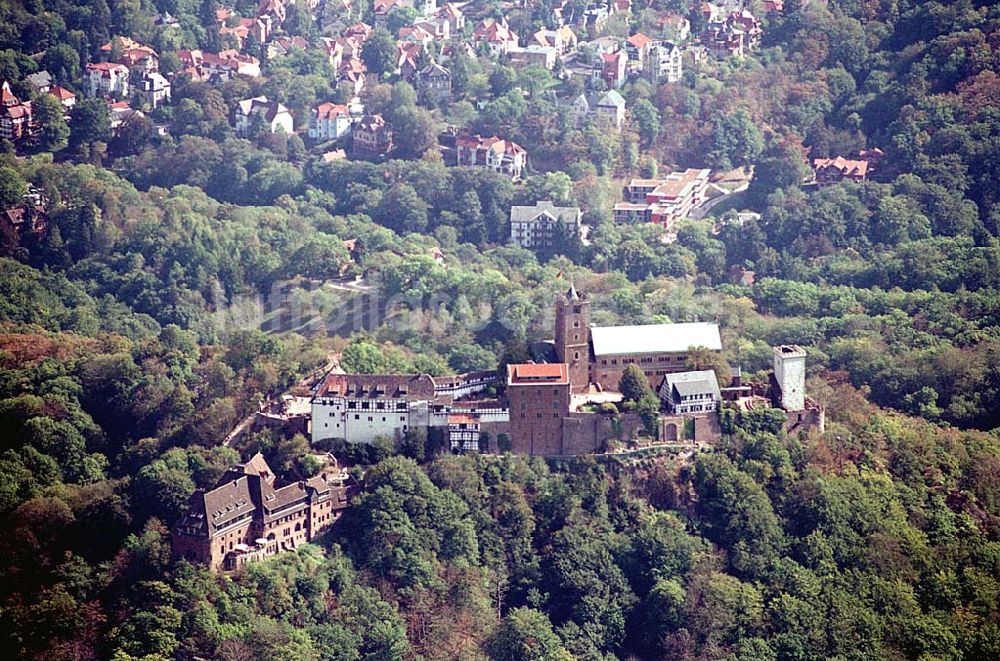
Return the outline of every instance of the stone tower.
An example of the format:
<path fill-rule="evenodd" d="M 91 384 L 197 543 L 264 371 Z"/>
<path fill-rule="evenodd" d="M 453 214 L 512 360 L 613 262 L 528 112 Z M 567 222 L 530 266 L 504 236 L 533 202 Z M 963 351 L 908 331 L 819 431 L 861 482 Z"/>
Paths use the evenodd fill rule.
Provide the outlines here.
<path fill-rule="evenodd" d="M 558 361 L 568 364 L 570 382 L 573 393 L 585 392 L 589 384 L 589 302 L 585 296 L 580 296 L 573 285 L 570 289 L 556 300 L 555 331 L 555 348 Z"/>
<path fill-rule="evenodd" d="M 787 411 L 801 411 L 805 409 L 805 362 L 806 354 L 803 349 L 795 345 L 782 345 L 774 347 L 773 360 L 773 369 L 775 379 L 780 389 L 781 397 L 780 401 L 781 407 Z"/>

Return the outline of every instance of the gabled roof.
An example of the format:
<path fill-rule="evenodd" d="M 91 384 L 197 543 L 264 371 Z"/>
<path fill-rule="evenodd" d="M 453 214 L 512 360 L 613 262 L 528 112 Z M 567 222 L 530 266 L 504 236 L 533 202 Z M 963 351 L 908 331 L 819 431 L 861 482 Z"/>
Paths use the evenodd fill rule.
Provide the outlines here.
<path fill-rule="evenodd" d="M 511 206 L 510 221 L 514 223 L 536 222 L 545 214 L 549 218 L 569 224 L 575 224 L 579 218 L 580 211 L 578 207 L 557 207 L 550 201 L 538 201 L 534 206 Z"/>
<path fill-rule="evenodd" d="M 443 76 L 450 77 L 450 71 L 438 64 L 432 61 L 432 62 L 418 72 L 418 77 Z"/>
<path fill-rule="evenodd" d="M 57 85 L 53 85 L 48 92 L 61 101 L 66 101 L 75 98 L 76 95 L 72 92 L 62 87 Z"/>
<path fill-rule="evenodd" d="M 610 90 L 603 95 L 597 103 L 597 106 L 602 107 L 607 107 L 624 108 L 626 104 L 624 97 L 620 93 L 615 90 Z"/>
<path fill-rule="evenodd" d="M 713 395 L 715 399 L 719 399 L 721 395 L 716 375 L 713 370 L 699 370 L 664 375 L 664 384 L 669 392 L 682 396 L 708 393 Z"/>
<path fill-rule="evenodd" d="M 629 44 L 640 50 L 652 44 L 654 40 L 650 37 L 640 32 L 633 35 L 626 39 Z"/>
<path fill-rule="evenodd" d="M 689 348 L 702 346 L 719 352 L 722 348 L 718 325 L 710 322 L 601 327 L 594 327 L 590 329 L 592 345 L 595 356 L 608 355 L 620 355 L 640 353 L 677 353 L 686 352 Z"/>
<path fill-rule="evenodd" d="M 314 115 L 315 113 L 318 119 L 329 119 L 339 117 L 349 117 L 349 110 L 346 105 L 339 104 L 335 104 L 331 102 L 325 102 L 320 104 L 313 109 Z"/>

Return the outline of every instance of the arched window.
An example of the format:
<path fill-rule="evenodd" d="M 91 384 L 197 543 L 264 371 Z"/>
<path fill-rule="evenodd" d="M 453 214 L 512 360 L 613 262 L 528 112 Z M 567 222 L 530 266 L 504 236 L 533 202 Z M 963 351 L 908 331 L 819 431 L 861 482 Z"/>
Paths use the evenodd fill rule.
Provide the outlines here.
<path fill-rule="evenodd" d="M 296 523 L 294 530 L 295 532 L 299 532 L 301 529 L 301 525 L 300 523 Z"/>

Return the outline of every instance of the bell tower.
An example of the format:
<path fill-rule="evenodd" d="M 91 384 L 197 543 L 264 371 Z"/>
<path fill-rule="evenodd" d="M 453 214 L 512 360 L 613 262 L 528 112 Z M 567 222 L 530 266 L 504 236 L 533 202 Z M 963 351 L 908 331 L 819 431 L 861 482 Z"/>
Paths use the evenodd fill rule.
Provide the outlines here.
<path fill-rule="evenodd" d="M 589 299 L 580 295 L 572 284 L 570 289 L 556 300 L 555 329 L 555 347 L 557 359 L 567 364 L 572 392 L 577 393 L 585 391 L 589 385 Z"/>

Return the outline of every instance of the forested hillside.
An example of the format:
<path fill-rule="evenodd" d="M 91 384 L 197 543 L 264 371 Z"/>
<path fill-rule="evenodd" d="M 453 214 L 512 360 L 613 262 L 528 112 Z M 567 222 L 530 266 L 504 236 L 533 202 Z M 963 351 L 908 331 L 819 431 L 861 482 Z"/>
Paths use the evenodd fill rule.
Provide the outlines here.
<path fill-rule="evenodd" d="M 178 49 L 221 49 L 216 2 L 187 0 L 38 0 L 0 3 L 0 78 L 41 111 L 40 134 L 30 145 L 0 139 L 0 211 L 38 190 L 48 202 L 44 233 L 0 236 L 0 634 L 12 657 L 34 659 L 734 659 L 1000 659 L 1000 7 L 990 2 L 786 0 L 782 14 L 764 14 L 763 44 L 748 56 L 689 65 L 680 83 L 630 82 L 621 89 L 630 113 L 621 131 L 575 125 L 552 89 L 573 86 L 541 67 L 513 68 L 484 56 L 455 55 L 451 104 L 428 104 L 369 57 L 370 78 L 361 99 L 396 127 L 396 150 L 380 162 L 323 159 L 326 148 L 280 132 L 237 137 L 229 120 L 241 100 L 262 93 L 287 105 L 302 130 L 316 102 L 345 99 L 328 62 L 311 50 L 265 60 L 265 76 L 200 83 L 183 74 Z M 551 337 L 551 301 L 571 280 L 590 293 L 595 324 L 718 320 L 727 362 L 753 376 L 770 367 L 772 345 L 792 342 L 808 350 L 809 391 L 828 411 L 825 435 L 787 436 L 763 414 L 734 419 L 718 449 L 679 463 L 669 456 L 557 462 L 510 456 L 440 455 L 425 447 L 352 453 L 365 487 L 345 517 L 321 542 L 224 577 L 170 557 L 169 533 L 196 489 L 210 488 L 243 451 L 260 450 L 283 480 L 303 479 L 313 472 L 306 438 L 259 432 L 233 450 L 219 441 L 265 397 L 283 391 L 339 354 L 353 371 L 454 374 L 526 359 L 528 343 Z M 669 241 L 657 225 L 612 223 L 623 181 L 684 167 L 752 168 L 752 182 L 702 220 L 683 221 Z M 313 284 L 361 275 L 383 295 L 437 303 L 417 324 L 385 325 L 343 338 L 303 329 L 276 331 L 265 322 L 275 291 L 323 310 Z M 113 132 L 107 104 L 85 95 L 84 69 L 111 38 L 123 35 L 153 46 L 173 84 L 173 101 Z M 507 137 L 531 148 L 533 171 L 519 184 L 490 171 L 445 166 L 436 147 L 445 125 Z M 540 200 L 581 206 L 590 237 L 538 254 L 509 244 L 509 207 Z M 834 157 L 877 147 L 885 152 L 878 170 L 864 183 L 807 186 L 808 158 Z M 679 0 L 638 0 L 625 24 L 609 23 L 607 33 L 623 37 L 669 10 L 698 20 L 698 8 Z M 311 14 L 292 4 L 282 33 L 316 40 L 341 18 L 330 0 Z M 80 98 L 66 118 L 24 80 L 41 69 Z M 511 26 L 525 33 L 552 22 L 548 0 L 511 14 Z M 503 16 L 506 4 L 477 1 L 469 10 Z M 733 267 L 755 271 L 756 282 L 733 284 Z M 252 16 L 258 3 L 239 0 L 234 11 Z M 350 20 L 368 18 L 372 7 L 360 2 Z"/>

